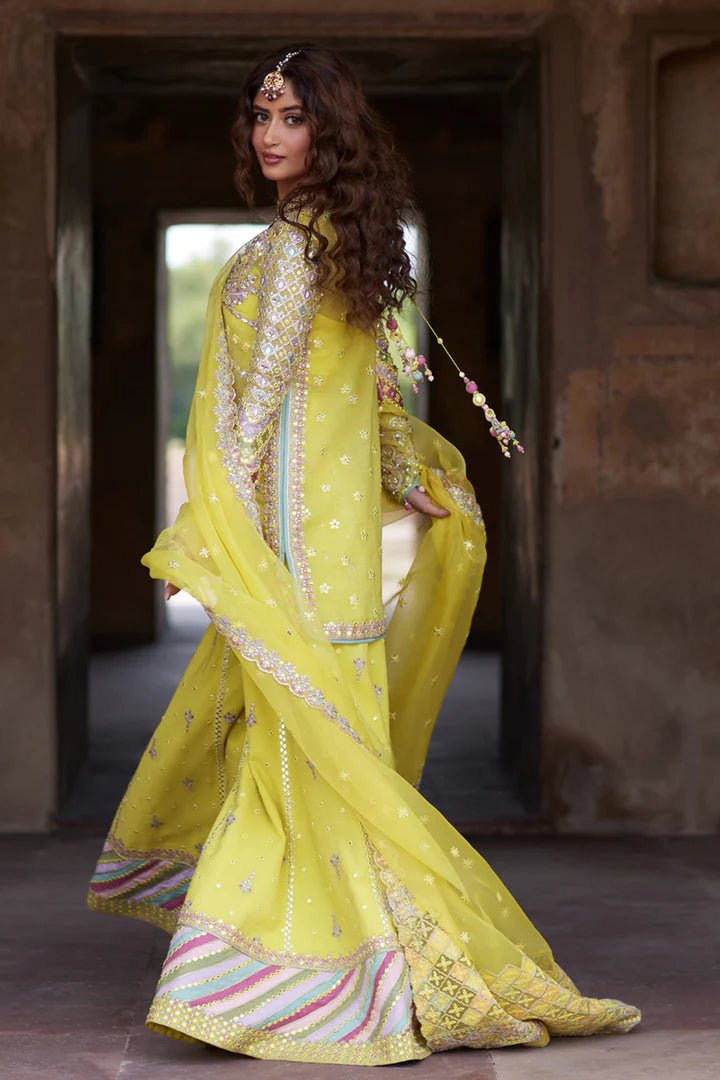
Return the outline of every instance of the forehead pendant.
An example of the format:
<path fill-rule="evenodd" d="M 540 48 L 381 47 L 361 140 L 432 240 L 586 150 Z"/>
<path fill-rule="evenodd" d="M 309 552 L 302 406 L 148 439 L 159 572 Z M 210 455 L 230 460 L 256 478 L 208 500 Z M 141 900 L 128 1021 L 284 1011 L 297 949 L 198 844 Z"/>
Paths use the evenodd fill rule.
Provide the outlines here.
<path fill-rule="evenodd" d="M 270 71 L 265 77 L 260 89 L 269 101 L 275 100 L 284 93 L 285 85 L 284 77 L 282 73 L 283 68 L 291 58 L 299 54 L 300 50 L 295 50 L 286 54 L 274 70 Z"/>

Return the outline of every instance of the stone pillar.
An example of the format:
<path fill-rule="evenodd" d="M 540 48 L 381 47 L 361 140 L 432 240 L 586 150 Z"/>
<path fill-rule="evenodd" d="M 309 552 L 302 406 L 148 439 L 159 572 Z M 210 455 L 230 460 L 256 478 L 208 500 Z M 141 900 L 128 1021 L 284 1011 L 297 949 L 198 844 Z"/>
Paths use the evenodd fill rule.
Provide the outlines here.
<path fill-rule="evenodd" d="M 51 42 L 40 14 L 20 13 L 15 5 L 0 16 L 0 206 L 0 264 L 3 286 L 0 292 L 0 356 L 3 362 L 0 395 L 0 585 L 3 616 L 0 623 L 0 826 L 5 830 L 46 828 L 56 804 L 55 563 L 55 404 L 56 382 L 53 277 L 55 208 L 54 203 L 55 142 L 53 117 L 49 112 L 53 98 L 54 63 Z"/>

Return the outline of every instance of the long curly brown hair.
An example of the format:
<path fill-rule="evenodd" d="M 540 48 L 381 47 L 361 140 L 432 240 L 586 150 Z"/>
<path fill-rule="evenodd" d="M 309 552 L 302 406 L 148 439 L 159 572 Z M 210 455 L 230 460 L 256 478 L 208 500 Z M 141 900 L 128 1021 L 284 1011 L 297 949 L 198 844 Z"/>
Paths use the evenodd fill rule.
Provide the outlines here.
<path fill-rule="evenodd" d="M 369 104 L 356 75 L 336 52 L 312 43 L 303 42 L 286 45 L 262 59 L 246 78 L 231 136 L 236 156 L 235 183 L 240 195 L 251 207 L 254 203 L 255 178 L 261 171 L 251 144 L 254 99 L 265 77 L 289 51 L 301 50 L 282 67 L 303 107 L 311 136 L 306 177 L 278 203 L 278 215 L 286 221 L 289 207 L 306 206 L 311 210 L 308 224 L 296 223 L 307 234 L 305 256 L 316 265 L 319 286 L 336 274 L 333 284 L 346 298 L 348 322 L 369 330 L 386 309 L 399 307 L 405 298 L 415 296 L 417 285 L 405 246 L 402 224 L 410 219 L 415 208 L 410 187 L 410 171 L 407 161 L 396 149 L 391 130 Z M 315 222 L 326 211 L 338 239 L 331 250 Z"/>

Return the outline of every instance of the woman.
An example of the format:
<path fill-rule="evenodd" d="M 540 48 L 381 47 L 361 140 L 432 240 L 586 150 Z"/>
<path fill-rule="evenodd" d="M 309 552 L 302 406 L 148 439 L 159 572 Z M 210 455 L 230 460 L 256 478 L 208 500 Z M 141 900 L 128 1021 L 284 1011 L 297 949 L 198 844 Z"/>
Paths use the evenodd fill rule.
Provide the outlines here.
<path fill-rule="evenodd" d="M 142 560 L 153 577 L 167 580 L 166 596 L 183 588 L 205 605 L 209 626 L 120 804 L 89 890 L 90 907 L 149 920 L 174 935 L 146 1023 L 158 1031 L 262 1058 L 377 1065 L 417 1058 L 455 1046 L 545 1045 L 549 1036 L 627 1030 L 639 1022 L 638 1010 L 617 1001 L 585 998 L 557 965 L 550 949 L 486 862 L 416 790 L 433 724 L 466 638 L 485 563 L 485 529 L 461 456 L 439 434 L 404 411 L 390 342 L 399 338 L 393 312 L 415 289 L 400 225 L 409 205 L 407 175 L 385 127 L 370 109 L 354 76 L 333 52 L 303 42 L 266 57 L 248 78 L 234 131 L 238 189 L 251 202 L 253 161 L 277 187 L 277 215 L 267 230 L 233 255 L 213 285 L 184 461 L 188 501 Z M 415 510 L 420 522 L 417 551 L 387 624 L 381 594 L 381 525 Z M 517 441 L 504 424 L 486 412 L 504 453 Z M 410 351 L 401 360 L 418 377 L 425 362 Z"/>

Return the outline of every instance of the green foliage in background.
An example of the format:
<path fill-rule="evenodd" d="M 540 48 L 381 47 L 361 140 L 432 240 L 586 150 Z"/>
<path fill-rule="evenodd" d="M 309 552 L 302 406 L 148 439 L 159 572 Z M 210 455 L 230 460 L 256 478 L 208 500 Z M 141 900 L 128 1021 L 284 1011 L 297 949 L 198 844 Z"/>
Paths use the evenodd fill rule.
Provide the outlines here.
<path fill-rule="evenodd" d="M 170 397 L 169 437 L 184 440 L 191 401 L 194 390 L 201 349 L 208 294 L 215 276 L 234 250 L 232 243 L 217 237 L 208 256 L 194 257 L 179 267 L 167 267 L 167 343 L 169 367 Z"/>

